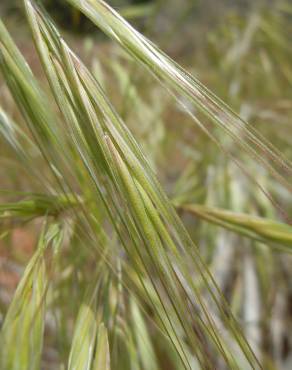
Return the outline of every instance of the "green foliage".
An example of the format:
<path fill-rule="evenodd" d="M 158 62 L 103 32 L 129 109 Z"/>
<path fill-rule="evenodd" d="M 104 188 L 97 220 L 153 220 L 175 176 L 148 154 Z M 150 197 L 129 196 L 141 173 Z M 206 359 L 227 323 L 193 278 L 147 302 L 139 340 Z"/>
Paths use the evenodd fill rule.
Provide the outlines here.
<path fill-rule="evenodd" d="M 72 32 L 92 32 L 93 28 L 90 23 L 80 12 L 70 6 L 65 2 L 61 0 L 41 0 L 40 2 L 53 17 L 62 27 L 67 29 Z M 156 1 L 144 0 L 143 1 L 137 0 L 115 0 L 111 2 L 112 6 L 120 9 L 123 16 L 129 19 L 143 18 L 148 17 L 154 12 L 156 5 Z M 4 14 L 13 15 L 18 17 L 22 15 L 23 9 L 21 2 L 17 0 L 3 0 L 0 6 L 0 12 L 2 11 Z"/>
<path fill-rule="evenodd" d="M 35 370 L 40 368 L 40 364 L 42 352 L 45 320 L 45 312 L 47 288 L 47 275 L 45 267 L 44 254 L 50 243 L 53 248 L 57 248 L 60 241 L 60 230 L 56 233 L 54 224 L 46 230 L 42 232 L 37 249 L 26 268 L 8 310 L 0 334 L 1 353 L 0 362 L 2 369 L 30 369 Z"/>
<path fill-rule="evenodd" d="M 112 104 L 103 65 L 99 66 L 97 75 L 102 75 L 103 87 L 69 46 L 50 19 L 33 0 L 24 0 L 26 16 L 35 46 L 49 86 L 36 78 L 2 22 L 0 22 L 0 66 L 4 80 L 21 115 L 15 123 L 2 107 L 0 113 L 0 133 L 13 163 L 19 163 L 29 174 L 23 187 L 1 192 L 0 223 L 6 238 L 13 229 L 14 223 L 45 220 L 38 246 L 27 266 L 10 305 L 4 308 L 5 319 L 1 331 L 1 364 L 3 369 L 20 369 L 63 368 L 85 370 L 234 369 L 271 369 L 278 365 L 276 338 L 272 344 L 276 354 L 268 353 L 262 343 L 262 333 L 257 324 L 269 325 L 268 316 L 273 314 L 264 310 L 259 302 L 269 303 L 270 284 L 277 275 L 285 293 L 285 263 L 280 255 L 273 256 L 274 251 L 261 248 L 258 243 L 291 247 L 291 226 L 273 220 L 280 209 L 284 220 L 291 206 L 291 161 L 260 132 L 240 118 L 224 103 L 181 67 L 132 27 L 104 1 L 84 0 L 68 0 L 75 12 L 82 12 L 127 52 L 107 64 L 118 83 L 117 91 L 122 95 L 122 117 L 135 123 L 131 128 L 138 134 L 136 139 Z M 160 152 L 170 155 L 178 141 L 190 163 L 168 195 L 153 168 L 160 170 Z M 175 134 L 174 139 L 169 130 L 164 129 L 165 104 L 179 118 L 178 105 L 189 115 L 198 136 L 200 128 L 212 141 L 197 141 L 197 151 Z M 127 69 L 131 56 L 163 84 L 158 90 L 145 91 L 148 83 L 144 73 L 140 76 L 141 92 Z M 255 29 L 253 17 L 246 27 L 236 63 L 231 56 L 221 68 L 231 72 L 248 51 Z M 208 224 L 199 224 L 184 216 L 191 213 L 200 218 L 247 237 L 245 243 L 237 236 L 215 230 Z M 143 4 L 143 8 L 132 8 L 123 13 L 129 16 L 147 13 L 151 8 Z M 161 101 L 165 87 L 176 102 Z M 243 258 L 245 267 L 236 269 L 236 253 Z M 254 182 L 245 193 L 246 176 Z M 45 362 L 52 348 L 56 359 Z M 282 197 L 284 193 L 289 200 L 285 208 Z M 286 72 L 283 84 L 291 83 Z M 284 52 L 283 65 L 290 65 Z M 256 324 L 250 328 L 247 323 L 254 320 Z M 275 34 L 271 30 L 259 36 Z M 135 131 L 136 122 L 143 126 Z M 195 240 L 200 240 L 201 248 L 196 245 Z M 241 242 L 246 248 L 236 248 Z"/>
<path fill-rule="evenodd" d="M 98 330 L 98 334 L 96 351 L 94 363 L 93 368 L 93 370 L 110 370 L 110 356 L 108 338 L 107 331 L 104 325 L 101 323 L 99 326 Z"/>

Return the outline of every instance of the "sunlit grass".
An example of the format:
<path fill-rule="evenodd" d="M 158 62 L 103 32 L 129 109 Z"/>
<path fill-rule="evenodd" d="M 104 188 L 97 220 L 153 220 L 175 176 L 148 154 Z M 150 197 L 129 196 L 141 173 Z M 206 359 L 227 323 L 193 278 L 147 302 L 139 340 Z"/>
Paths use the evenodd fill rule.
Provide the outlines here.
<path fill-rule="evenodd" d="M 190 118 L 213 140 L 200 144 L 201 156 L 193 157 L 190 168 L 177 179 L 172 199 L 166 192 L 154 172 L 156 153 L 163 151 L 161 138 L 151 139 L 151 124 L 147 129 L 146 139 L 134 136 L 113 106 L 108 95 L 81 60 L 71 49 L 48 16 L 32 0 L 24 0 L 26 15 L 37 52 L 49 84 L 50 92 L 36 79 L 4 25 L 0 23 L 0 64 L 3 77 L 24 121 L 15 122 L 0 108 L 0 131 L 2 138 L 14 154 L 13 159 L 29 172 L 29 190 L 0 192 L 5 200 L 0 206 L 1 233 L 6 237 L 13 228 L 13 222 L 25 223 L 40 219 L 45 221 L 38 248 L 27 266 L 12 302 L 8 308 L 1 331 L 1 359 L 4 369 L 39 369 L 49 347 L 58 352 L 56 364 L 71 369 L 144 369 L 273 369 L 279 361 L 276 355 L 268 353 L 261 342 L 263 338 L 257 322 L 250 330 L 246 322 L 261 317 L 260 301 L 269 302 L 267 283 L 272 275 L 265 265 L 266 260 L 275 262 L 274 270 L 281 275 L 276 261 L 283 259 L 280 254 L 273 259 L 274 248 L 262 250 L 258 243 L 291 249 L 291 227 L 283 223 L 291 208 L 290 203 L 284 204 L 281 195 L 290 193 L 291 164 L 288 158 L 265 137 L 238 116 L 199 81 L 194 78 L 133 28 L 104 1 L 83 0 L 68 0 L 122 46 L 126 53 L 145 66 L 168 89 Z M 127 87 L 131 92 L 127 97 L 136 109 L 149 111 L 128 76 Z M 218 265 L 223 260 L 235 262 L 235 253 L 243 253 L 245 266 L 234 281 L 231 264 Z M 124 65 L 112 65 L 119 78 L 125 74 Z M 233 237 L 211 227 L 209 223 L 234 232 Z M 245 193 L 243 189 L 251 179 L 254 184 Z M 283 222 L 274 221 L 280 208 Z M 162 120 L 155 126 L 162 136 L 168 133 L 160 130 Z M 194 150 L 185 144 L 186 154 Z M 197 219 L 209 221 L 198 226 Z M 276 353 L 276 339 L 271 338 Z M 224 68 L 230 68 L 232 57 Z M 192 213 L 191 221 L 184 216 Z M 247 237 L 244 242 L 237 234 Z M 237 248 L 238 243 L 244 244 L 244 248 Z M 20 354 L 14 344 L 17 340 Z"/>

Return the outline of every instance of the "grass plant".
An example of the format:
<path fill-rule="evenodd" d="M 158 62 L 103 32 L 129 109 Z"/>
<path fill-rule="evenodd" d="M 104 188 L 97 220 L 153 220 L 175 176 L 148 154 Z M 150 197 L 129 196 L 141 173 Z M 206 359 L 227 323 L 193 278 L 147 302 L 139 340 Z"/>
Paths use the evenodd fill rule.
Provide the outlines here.
<path fill-rule="evenodd" d="M 4 81 L 21 115 L 17 123 L 0 107 L 0 134 L 12 159 L 28 172 L 28 189 L 1 191 L 0 217 L 2 237 L 7 239 L 15 224 L 22 225 L 43 223 L 38 245 L 25 270 L 10 305 L 4 307 L 0 336 L 2 368 L 7 370 L 53 368 L 81 370 L 238 369 L 275 369 L 281 362 L 276 338 L 271 339 L 275 349 L 274 355 L 261 343 L 262 331 L 257 327 L 250 331 L 245 324 L 251 319 L 259 320 L 261 315 L 258 297 L 268 300 L 267 280 L 272 278 L 264 265 L 265 260 L 272 260 L 273 249 L 262 250 L 260 244 L 275 244 L 291 251 L 291 228 L 288 224 L 291 203 L 284 204 L 279 194 L 291 194 L 291 161 L 265 135 L 243 120 L 209 90 L 131 26 L 103 0 L 66 0 L 70 4 L 83 13 L 126 51 L 127 57 L 132 57 L 149 70 L 197 125 L 210 139 L 211 149 L 201 161 L 206 171 L 197 176 L 194 160 L 177 181 L 173 194 L 165 190 L 154 169 L 158 168 L 155 155 L 148 153 L 149 147 L 158 154 L 162 138 L 151 138 L 151 125 L 146 141 L 135 137 L 111 102 L 107 92 L 66 42 L 45 10 L 33 0 L 23 0 L 26 17 L 40 62 L 49 84 L 48 88 L 37 79 L 5 27 L 0 20 L 0 67 Z M 251 253 L 255 251 L 256 255 L 244 254 L 246 268 L 233 284 L 231 266 L 225 266 L 223 277 L 220 255 L 233 262 L 237 253 Z M 243 185 L 251 180 L 258 206 L 265 215 L 257 216 L 245 212 L 251 202 L 248 194 L 239 196 Z M 151 111 L 128 77 L 125 97 L 146 112 Z M 245 236 L 245 249 L 231 248 L 232 240 L 226 229 Z M 188 213 L 226 230 L 220 233 L 209 225 L 195 225 L 183 217 Z M 280 253 L 275 258 L 283 268 L 281 272 L 275 269 L 284 285 L 287 268 Z M 124 66 L 112 63 L 118 78 L 123 81 Z M 158 116 L 162 109 L 158 110 L 157 136 L 161 135 L 162 118 Z M 229 247 L 223 250 L 219 240 L 228 241 Z M 56 359 L 46 362 L 51 348 Z M 255 169 L 264 175 L 255 177 L 251 175 Z M 275 220 L 278 211 L 281 216 L 282 223 Z"/>

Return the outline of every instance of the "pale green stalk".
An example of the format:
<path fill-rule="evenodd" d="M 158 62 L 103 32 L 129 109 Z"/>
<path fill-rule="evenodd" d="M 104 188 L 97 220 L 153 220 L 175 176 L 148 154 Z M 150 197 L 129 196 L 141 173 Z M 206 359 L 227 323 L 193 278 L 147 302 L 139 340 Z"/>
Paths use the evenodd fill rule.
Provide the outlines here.
<path fill-rule="evenodd" d="M 200 218 L 223 227 L 231 230 L 235 232 L 256 240 L 269 243 L 275 243 L 283 246 L 288 247 L 288 252 L 292 247 L 292 227 L 289 225 L 260 217 L 247 214 L 239 213 L 201 205 L 182 205 L 181 208 L 191 213 Z"/>

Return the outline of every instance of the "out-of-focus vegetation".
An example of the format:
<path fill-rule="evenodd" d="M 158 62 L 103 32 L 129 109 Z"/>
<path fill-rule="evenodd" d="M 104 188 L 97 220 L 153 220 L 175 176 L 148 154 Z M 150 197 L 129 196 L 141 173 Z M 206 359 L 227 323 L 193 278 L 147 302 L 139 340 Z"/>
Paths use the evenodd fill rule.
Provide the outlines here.
<path fill-rule="evenodd" d="M 63 0 L 43 0 L 41 3 L 57 22 L 61 24 L 63 28 L 66 28 L 72 32 L 84 32 L 82 33 L 94 32 L 94 28 L 90 22 L 77 10 L 71 7 Z M 114 0 L 110 2 L 112 6 L 118 9 L 128 18 L 138 18 L 146 16 L 152 13 L 153 9 L 158 3 L 156 0 L 153 1 L 149 0 Z M 18 18 L 23 17 L 23 6 L 21 1 L 15 0 L 3 0 L 0 6 L 0 10 L 7 16 L 12 16 Z"/>
<path fill-rule="evenodd" d="M 0 157 L 2 170 L 0 176 L 0 370 L 59 369 L 123 370 L 240 369 L 290 369 L 292 365 L 292 278 L 291 274 L 292 216 L 292 141 L 292 5 L 287 0 L 265 1 L 114 1 L 80 0 L 43 0 L 41 9 L 34 0 L 1 2 L 0 10 L 4 23 L 0 22 Z M 134 29 L 114 12 L 110 5 L 133 23 Z M 136 28 L 152 40 L 141 37 Z"/>

